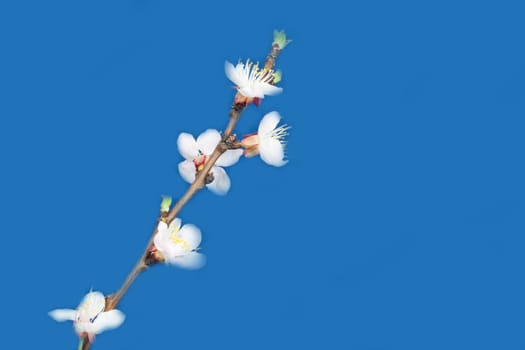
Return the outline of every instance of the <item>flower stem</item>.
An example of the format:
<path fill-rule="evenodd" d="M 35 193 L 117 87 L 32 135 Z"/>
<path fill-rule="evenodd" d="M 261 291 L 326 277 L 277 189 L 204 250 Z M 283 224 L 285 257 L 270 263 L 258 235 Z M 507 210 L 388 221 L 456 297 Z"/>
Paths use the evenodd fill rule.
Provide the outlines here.
<path fill-rule="evenodd" d="M 169 225 L 176 217 L 191 198 L 200 190 L 205 187 L 205 178 L 218 159 L 229 148 L 225 142 L 232 134 L 241 115 L 247 106 L 246 104 L 234 104 L 230 108 L 228 125 L 222 135 L 222 139 L 216 147 L 214 151 L 206 162 L 204 167 L 198 174 L 193 182 L 182 196 L 166 215 L 159 215 L 157 223 L 162 220 Z M 142 255 L 117 292 L 107 297 L 105 311 L 114 310 L 135 280 L 148 267 L 145 262 L 157 231 L 157 224 L 153 231 Z M 280 52 L 279 45 L 273 45 L 266 59 L 264 67 L 269 70 L 274 68 L 275 61 Z M 84 350 L 90 350 L 91 344 L 87 336 L 82 336 L 80 342 L 79 349 Z"/>
<path fill-rule="evenodd" d="M 142 257 L 136 264 L 135 266 L 129 274 L 121 287 L 115 294 L 109 297 L 106 306 L 106 310 L 110 310 L 114 309 L 123 296 L 138 276 L 141 273 L 146 270 L 147 267 Z"/>

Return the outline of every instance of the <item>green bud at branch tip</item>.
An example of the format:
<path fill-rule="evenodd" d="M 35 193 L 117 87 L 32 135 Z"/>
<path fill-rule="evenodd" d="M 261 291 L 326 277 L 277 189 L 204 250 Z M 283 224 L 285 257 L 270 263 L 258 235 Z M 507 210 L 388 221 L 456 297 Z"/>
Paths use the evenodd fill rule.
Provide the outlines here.
<path fill-rule="evenodd" d="M 172 201 L 172 197 L 168 196 L 162 196 L 162 201 L 160 207 L 160 211 L 163 212 L 167 212 L 171 209 L 170 208 Z"/>
<path fill-rule="evenodd" d="M 279 31 L 275 30 L 274 33 L 274 39 L 272 45 L 278 45 L 278 46 L 280 50 L 284 49 L 292 40 L 287 40 L 286 35 L 284 31 Z"/>

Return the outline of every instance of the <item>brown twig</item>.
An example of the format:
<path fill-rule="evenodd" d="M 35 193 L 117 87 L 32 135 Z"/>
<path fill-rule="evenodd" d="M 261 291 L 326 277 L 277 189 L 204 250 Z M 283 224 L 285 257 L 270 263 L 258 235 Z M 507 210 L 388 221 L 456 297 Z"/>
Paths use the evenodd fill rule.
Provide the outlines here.
<path fill-rule="evenodd" d="M 203 169 L 197 175 L 195 179 L 175 205 L 171 208 L 167 215 L 159 215 L 157 223 L 162 220 L 168 224 L 172 222 L 191 198 L 200 190 L 205 187 L 205 180 L 207 175 L 218 159 L 222 154 L 228 150 L 226 142 L 231 136 L 242 113 L 246 108 L 248 104 L 234 104 L 230 108 L 228 125 L 222 135 L 222 139 L 216 147 L 214 151 L 206 162 Z M 118 291 L 106 298 L 106 304 L 105 311 L 115 309 L 136 278 L 148 267 L 145 262 L 148 257 L 157 229 L 156 225 L 142 255 L 133 268 Z M 276 59 L 280 53 L 280 49 L 278 45 L 273 45 L 265 61 L 264 69 L 273 70 Z M 81 350 L 89 350 L 91 345 L 87 336 L 83 336 Z"/>

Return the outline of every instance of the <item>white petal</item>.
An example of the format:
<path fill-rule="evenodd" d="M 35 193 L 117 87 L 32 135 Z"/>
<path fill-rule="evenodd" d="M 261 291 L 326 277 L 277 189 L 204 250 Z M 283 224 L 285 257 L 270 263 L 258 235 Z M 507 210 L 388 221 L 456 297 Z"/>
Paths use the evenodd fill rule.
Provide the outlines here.
<path fill-rule="evenodd" d="M 257 87 L 259 91 L 260 91 L 265 95 L 275 95 L 281 93 L 283 89 L 279 87 L 277 87 L 271 84 L 266 83 L 262 83 L 261 86 L 259 86 Z"/>
<path fill-rule="evenodd" d="M 192 250 L 196 249 L 199 245 L 201 241 L 202 237 L 200 229 L 196 226 L 192 224 L 185 224 L 181 229 L 177 235 L 179 237 L 183 240 L 187 242 L 190 247 L 191 251 Z"/>
<path fill-rule="evenodd" d="M 261 137 L 273 131 L 277 126 L 281 118 L 280 114 L 278 112 L 274 111 L 273 112 L 267 113 L 262 119 L 259 125 L 258 130 L 258 135 Z"/>
<path fill-rule="evenodd" d="M 123 323 L 125 319 L 125 315 L 121 311 L 117 310 L 111 310 L 109 311 L 100 313 L 93 323 L 92 333 L 99 334 L 107 330 L 113 329 L 119 327 Z"/>
<path fill-rule="evenodd" d="M 212 129 L 208 129 L 197 137 L 197 147 L 201 150 L 203 154 L 208 155 L 212 154 L 221 139 L 220 133 L 216 130 Z"/>
<path fill-rule="evenodd" d="M 197 143 L 192 135 L 187 133 L 182 133 L 178 136 L 177 143 L 178 149 L 180 153 L 185 159 L 189 160 L 193 160 L 198 154 L 198 148 Z"/>
<path fill-rule="evenodd" d="M 213 182 L 207 185 L 210 190 L 216 194 L 221 195 L 225 195 L 229 191 L 231 184 L 230 180 L 225 170 L 220 167 L 214 166 L 211 171 L 213 174 L 214 178 Z"/>
<path fill-rule="evenodd" d="M 206 261 L 205 255 L 197 252 L 192 252 L 183 256 L 179 256 L 172 259 L 168 262 L 177 266 L 188 269 L 198 269 L 204 266 Z"/>
<path fill-rule="evenodd" d="M 241 157 L 243 153 L 243 149 L 237 149 L 233 150 L 228 150 L 221 155 L 215 163 L 217 166 L 226 167 L 233 165 L 238 162 L 239 158 Z"/>
<path fill-rule="evenodd" d="M 80 334 L 85 332 L 88 333 L 93 333 L 93 324 L 89 322 L 75 322 L 74 324 L 74 328 L 77 333 Z"/>
<path fill-rule="evenodd" d="M 157 230 L 158 232 L 168 230 L 168 226 L 165 222 L 161 221 L 159 221 L 157 228 Z"/>
<path fill-rule="evenodd" d="M 244 85 L 244 81 L 239 74 L 239 70 L 234 67 L 230 62 L 226 61 L 225 64 L 225 72 L 228 79 L 232 81 L 236 86 Z"/>
<path fill-rule="evenodd" d="M 193 162 L 189 160 L 186 160 L 179 163 L 178 166 L 179 173 L 184 180 L 189 183 L 192 183 L 195 179 L 196 175 L 196 171 L 195 166 Z"/>
<path fill-rule="evenodd" d="M 281 92 L 283 88 L 276 87 L 272 85 L 267 83 L 256 82 L 248 85 L 244 85 L 239 88 L 239 92 L 243 95 L 247 97 L 253 97 L 264 98 L 265 95 L 274 95 Z"/>
<path fill-rule="evenodd" d="M 162 254 L 166 256 L 170 250 L 170 246 L 169 231 L 167 230 L 161 230 L 163 231 L 159 231 L 155 234 L 153 242 L 155 246 Z"/>
<path fill-rule="evenodd" d="M 175 231 L 176 231 L 180 230 L 181 224 L 181 219 L 177 218 L 175 218 L 169 225 L 169 229 Z"/>
<path fill-rule="evenodd" d="M 257 88 L 250 85 L 245 85 L 241 87 L 240 87 L 238 91 L 244 96 L 251 98 L 257 97 L 258 98 L 264 98 L 264 93 L 261 89 L 257 89 Z"/>
<path fill-rule="evenodd" d="M 155 246 L 164 256 L 166 260 L 168 260 L 174 257 L 185 254 L 189 251 L 180 244 L 175 244 L 172 239 L 172 233 L 168 230 L 157 232 L 154 238 L 154 242 Z M 175 235 L 179 238 L 180 231 Z"/>
<path fill-rule="evenodd" d="M 90 318 L 95 316 L 101 312 L 105 307 L 105 299 L 104 295 L 100 292 L 93 291 L 86 294 L 86 295 L 81 302 L 78 308 L 81 318 L 83 317 Z"/>
<path fill-rule="evenodd" d="M 263 161 L 270 165 L 278 167 L 285 165 L 288 161 L 284 161 L 284 148 L 282 144 L 277 140 L 272 138 L 268 138 L 260 141 L 259 148 L 260 156 Z"/>
<path fill-rule="evenodd" d="M 53 310 L 48 313 L 50 317 L 59 322 L 67 321 L 71 321 L 75 320 L 75 317 L 77 312 L 76 310 L 68 309 L 57 309 Z"/>

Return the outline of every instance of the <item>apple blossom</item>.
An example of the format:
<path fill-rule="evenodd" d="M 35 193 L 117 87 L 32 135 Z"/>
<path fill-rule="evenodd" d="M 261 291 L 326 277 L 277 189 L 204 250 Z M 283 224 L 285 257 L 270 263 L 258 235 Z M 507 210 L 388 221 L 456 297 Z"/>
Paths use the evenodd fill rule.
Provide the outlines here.
<path fill-rule="evenodd" d="M 95 335 L 99 334 L 105 331 L 119 327 L 125 321 L 125 315 L 120 311 L 115 309 L 104 312 L 106 304 L 104 295 L 102 293 L 90 291 L 83 299 L 76 310 L 70 309 L 56 309 L 49 312 L 49 316 L 58 322 L 69 321 L 73 321 L 76 333 L 80 336 L 87 335 L 91 343 L 94 339 Z"/>
<path fill-rule="evenodd" d="M 235 102 L 238 103 L 244 102 L 249 103 L 252 101 L 258 106 L 260 99 L 264 98 L 265 95 L 274 95 L 281 92 L 282 88 L 273 85 L 274 74 L 273 70 L 260 69 L 256 63 L 255 65 L 248 59 L 245 65 L 241 61 L 235 66 L 226 60 L 225 65 L 225 72 L 228 78 L 235 84 L 239 94 L 242 96 L 235 96 Z"/>
<path fill-rule="evenodd" d="M 284 159 L 284 152 L 285 142 L 284 138 L 288 135 L 287 130 L 290 128 L 286 125 L 277 127 L 281 117 L 278 112 L 273 111 L 265 115 L 261 121 L 258 128 L 258 132 L 244 137 L 241 142 L 242 145 L 245 149 L 244 153 L 247 158 L 259 154 L 263 161 L 270 165 L 278 167 L 285 165 L 288 161 Z"/>
<path fill-rule="evenodd" d="M 192 183 L 195 179 L 197 171 L 201 171 L 209 157 L 213 152 L 218 143 L 222 140 L 220 134 L 217 130 L 209 129 L 198 136 L 196 141 L 191 134 L 185 133 L 181 133 L 178 138 L 177 143 L 179 151 L 185 160 L 178 164 L 178 169 L 180 174 L 185 181 Z M 238 149 L 234 150 L 228 150 L 221 155 L 210 171 L 213 175 L 213 181 L 206 185 L 211 191 L 217 194 L 223 195 L 227 193 L 231 186 L 230 178 L 222 167 L 227 167 L 237 163 L 242 154 L 243 150 Z"/>
<path fill-rule="evenodd" d="M 196 269 L 202 267 L 205 262 L 205 256 L 197 251 L 199 245 L 201 241 L 201 230 L 194 225 L 190 224 L 186 224 L 181 227 L 181 219 L 175 218 L 168 226 L 164 221 L 160 221 L 157 227 L 157 232 L 154 238 L 154 243 L 155 247 L 162 255 L 162 259 L 167 263 L 190 269 Z"/>

